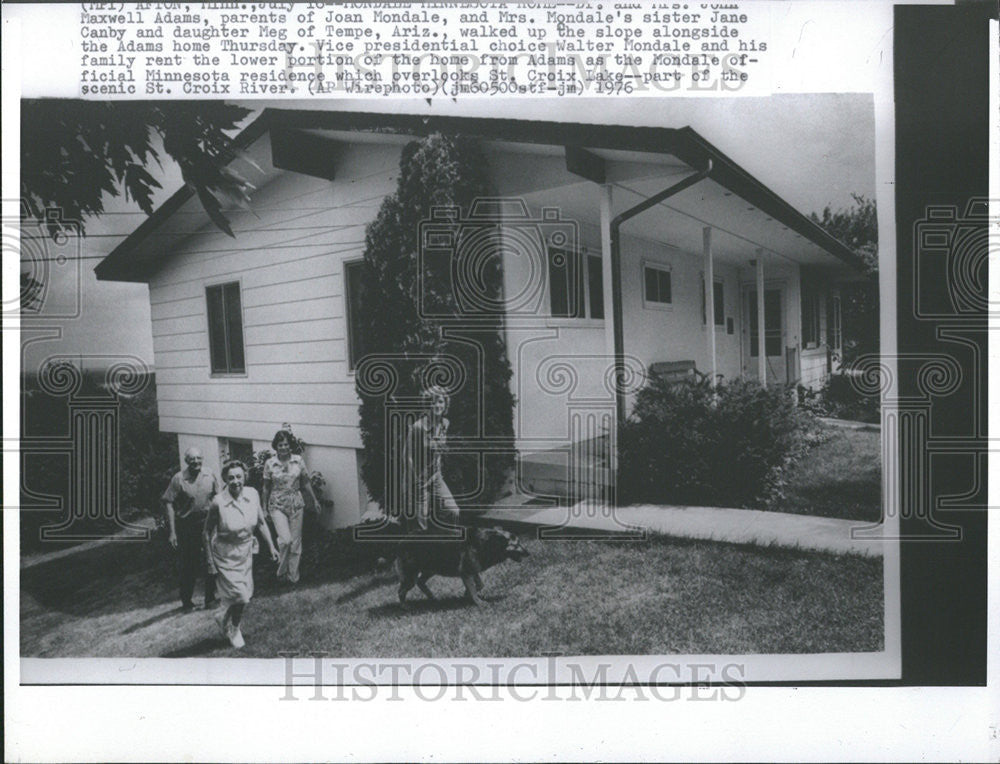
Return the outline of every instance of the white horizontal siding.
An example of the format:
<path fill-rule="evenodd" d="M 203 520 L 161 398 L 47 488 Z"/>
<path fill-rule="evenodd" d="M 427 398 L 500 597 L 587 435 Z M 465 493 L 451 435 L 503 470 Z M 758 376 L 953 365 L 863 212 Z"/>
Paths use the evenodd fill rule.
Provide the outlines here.
<path fill-rule="evenodd" d="M 203 299 L 200 311 L 182 315 L 152 319 L 152 334 L 153 338 L 196 332 L 207 334 L 207 308 Z"/>
<path fill-rule="evenodd" d="M 283 422 L 291 422 L 298 435 L 313 444 L 359 448 L 357 429 L 358 400 L 347 362 L 343 261 L 361 258 L 366 225 L 374 218 L 385 196 L 395 190 L 399 147 L 341 146 L 336 180 L 330 182 L 292 173 L 280 173 L 256 193 L 251 203 L 254 215 L 237 210 L 230 214 L 236 240 L 209 226 L 177 240 L 176 249 L 150 281 L 150 299 L 161 430 L 197 435 L 268 440 Z M 211 375 L 205 286 L 237 280 L 240 285 L 246 367 L 246 374 Z"/>
<path fill-rule="evenodd" d="M 161 416 L 181 418 L 196 418 L 204 414 L 225 420 L 250 419 L 334 426 L 346 423 L 346 417 L 357 415 L 357 406 L 353 404 L 331 404 L 317 401 L 313 402 L 306 401 L 294 402 L 285 401 L 275 402 L 244 400 L 241 393 L 239 401 L 171 400 L 160 400 Z"/>
<path fill-rule="evenodd" d="M 258 326 L 274 324 L 284 324 L 314 320 L 328 320 L 332 318 L 341 319 L 343 301 L 334 296 L 324 295 L 319 297 L 303 298 L 263 305 L 244 305 L 244 318 L 245 326 Z"/>
<path fill-rule="evenodd" d="M 282 388 L 286 383 L 272 383 L 250 382 L 243 379 L 216 378 L 209 381 L 176 383 L 157 381 L 157 394 L 160 401 L 178 401 L 229 402 L 237 399 L 247 403 L 268 403 L 287 400 L 288 392 Z M 352 382 L 296 382 L 296 394 L 301 395 L 305 401 L 357 407 L 360 402 Z"/>
<path fill-rule="evenodd" d="M 313 279 L 340 275 L 339 259 L 335 262 L 332 255 L 321 248 L 308 254 L 298 250 L 293 253 L 274 250 L 264 253 L 251 253 L 260 256 L 243 262 L 236 258 L 223 270 L 205 267 L 193 262 L 185 272 L 190 277 L 180 281 L 162 282 L 158 280 L 151 290 L 151 297 L 155 303 L 165 299 L 203 298 L 206 285 L 239 281 L 246 288 L 253 289 L 267 286 L 300 284 Z M 356 248 L 351 249 L 355 252 L 361 251 Z M 331 286 L 336 279 L 330 279 Z"/>
<path fill-rule="evenodd" d="M 309 385 L 323 383 L 330 383 L 354 389 L 354 379 L 347 374 L 346 362 L 338 362 L 307 360 L 307 361 L 257 367 L 251 369 L 251 373 L 246 380 L 236 380 L 226 377 L 210 377 L 207 367 L 203 365 L 195 367 L 173 366 L 157 369 L 156 378 L 157 386 L 180 385 L 195 385 L 202 386 L 222 384 L 247 385 L 252 384 L 275 385 L 288 385 L 290 378 L 296 384 Z"/>
<path fill-rule="evenodd" d="M 299 344 L 306 342 L 317 343 L 333 339 L 344 339 L 343 320 L 332 318 L 301 320 L 291 319 L 285 324 L 273 323 L 258 325 L 244 323 L 244 335 L 246 347 Z"/>
<path fill-rule="evenodd" d="M 300 301 L 316 299 L 334 299 L 333 308 L 337 316 L 342 314 L 342 273 L 338 263 L 335 271 L 323 276 L 302 276 L 294 279 L 274 282 L 253 283 L 244 288 L 243 307 L 262 307 L 274 305 L 287 305 L 291 311 Z"/>
<path fill-rule="evenodd" d="M 166 334 L 162 336 L 153 336 L 154 353 L 169 353 L 182 351 L 203 350 L 208 346 L 204 330 L 200 331 Z"/>
<path fill-rule="evenodd" d="M 346 361 L 346 353 L 343 340 L 332 341 L 285 342 L 276 344 L 258 345 L 247 345 L 246 352 L 248 368 L 261 364 L 285 365 L 289 363 L 295 363 L 312 360 L 321 361 Z M 289 384 L 293 384 L 297 380 L 289 379 Z"/>

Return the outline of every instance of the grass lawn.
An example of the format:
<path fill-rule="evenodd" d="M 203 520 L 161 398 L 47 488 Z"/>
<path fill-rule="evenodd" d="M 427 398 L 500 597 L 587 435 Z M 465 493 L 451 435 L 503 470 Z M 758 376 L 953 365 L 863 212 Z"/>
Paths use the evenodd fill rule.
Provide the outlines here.
<path fill-rule="evenodd" d="M 467 606 L 459 579 L 434 578 L 429 584 L 440 599 L 431 603 L 414 589 L 409 610 L 398 605 L 392 574 L 375 574 L 350 540 L 339 537 L 321 549 L 308 543 L 302 583 L 293 588 L 280 588 L 273 580 L 273 567 L 266 563 L 256 572 L 257 591 L 244 619 L 245 650 L 234 651 L 219 634 L 209 612 L 178 613 L 171 561 L 154 543 L 113 543 L 21 571 L 21 651 L 23 656 L 274 656 L 285 650 L 322 650 L 339 657 L 522 656 L 552 651 L 564 654 L 643 654 L 877 651 L 883 646 L 882 559 L 663 539 L 644 542 L 565 540 L 526 542 L 532 555 L 520 563 L 509 562 L 485 572 L 484 608 Z"/>
<path fill-rule="evenodd" d="M 777 511 L 863 521 L 878 522 L 881 518 L 881 453 L 880 432 L 831 428 L 830 438 L 812 448 L 792 472 L 785 499 L 771 508 Z"/>

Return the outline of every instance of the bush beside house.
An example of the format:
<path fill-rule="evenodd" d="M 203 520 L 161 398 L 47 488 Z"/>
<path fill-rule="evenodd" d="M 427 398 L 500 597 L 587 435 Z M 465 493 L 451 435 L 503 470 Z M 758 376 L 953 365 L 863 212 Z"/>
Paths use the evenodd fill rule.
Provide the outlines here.
<path fill-rule="evenodd" d="M 393 367 L 397 383 L 392 392 L 376 394 L 368 385 L 362 358 L 357 376 L 357 390 L 361 400 L 360 425 L 365 457 L 361 474 L 370 495 L 391 515 L 396 508 L 386 507 L 386 414 L 390 398 L 416 400 L 429 359 L 453 359 L 461 366 L 464 382 L 453 394 L 449 411 L 449 437 L 509 439 L 512 445 L 507 453 L 492 455 L 479 464 L 476 454 L 453 454 L 445 462 L 445 480 L 461 503 L 463 495 L 478 503 L 489 503 L 502 487 L 513 466 L 513 396 L 510 390 L 511 369 L 502 332 L 502 310 L 493 315 L 477 311 L 475 331 L 457 328 L 466 323 L 452 283 L 461 278 L 459 257 L 422 255 L 419 241 L 421 225 L 430 219 L 435 208 L 449 207 L 461 211 L 454 225 L 444 220 L 457 247 L 485 226 L 466 221 L 475 200 L 490 196 L 486 172 L 488 164 L 476 144 L 467 138 L 435 134 L 408 144 L 402 153 L 397 191 L 384 201 L 377 216 L 367 229 L 361 295 L 361 336 L 364 355 Z M 475 263 L 480 296 L 499 303 L 502 295 L 502 269 L 498 252 Z"/>
<path fill-rule="evenodd" d="M 714 388 L 706 382 L 676 383 L 655 375 L 638 395 L 633 412 L 619 433 L 618 493 L 622 503 L 683 504 L 738 507 L 764 507 L 781 498 L 789 470 L 808 445 L 813 432 L 811 415 L 797 407 L 787 388 L 765 387 L 752 380 L 736 379 L 722 382 Z"/>

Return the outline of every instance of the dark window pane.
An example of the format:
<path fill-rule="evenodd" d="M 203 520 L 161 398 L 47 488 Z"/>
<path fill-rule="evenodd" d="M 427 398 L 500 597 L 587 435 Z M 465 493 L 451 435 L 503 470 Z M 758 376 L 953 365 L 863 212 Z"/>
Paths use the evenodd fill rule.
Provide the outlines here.
<path fill-rule="evenodd" d="M 781 324 L 781 295 L 780 290 L 773 290 L 765 289 L 765 304 L 764 309 L 765 331 L 766 333 L 775 328 L 779 328 Z"/>
<path fill-rule="evenodd" d="M 588 275 L 590 306 L 590 317 L 594 319 L 604 319 L 602 260 L 595 256 L 588 256 L 588 265 L 589 263 Z"/>
<path fill-rule="evenodd" d="M 549 249 L 549 277 L 551 312 L 552 317 L 566 317 L 570 316 L 569 307 L 569 284 L 568 275 L 570 267 L 569 259 L 565 251 L 554 249 Z"/>
<path fill-rule="evenodd" d="M 234 282 L 224 285 L 224 298 L 226 318 L 226 335 L 229 361 L 228 372 L 245 372 L 245 362 L 243 336 L 242 313 L 239 282 Z"/>
<path fill-rule="evenodd" d="M 721 326 L 725 324 L 724 288 L 722 282 L 714 282 L 714 293 L 713 297 L 714 303 L 714 323 Z"/>
<path fill-rule="evenodd" d="M 671 303 L 671 275 L 669 271 L 663 270 L 653 267 L 646 267 L 644 270 L 644 284 L 645 298 L 647 302 L 667 303 Z"/>
<path fill-rule="evenodd" d="M 663 303 L 672 303 L 671 292 L 671 274 L 667 271 L 659 270 L 658 272 L 659 288 L 659 301 Z"/>
<path fill-rule="evenodd" d="M 361 324 L 361 301 L 363 261 L 344 263 L 345 281 L 347 290 L 348 356 L 349 368 L 353 369 L 360 358 L 364 356 L 363 338 Z"/>
<path fill-rule="evenodd" d="M 223 291 L 221 286 L 211 286 L 206 289 L 211 372 L 225 372 L 228 368 L 228 361 L 226 353 L 225 322 L 223 300 Z"/>
<path fill-rule="evenodd" d="M 549 276 L 551 315 L 555 317 L 585 317 L 584 291 L 585 286 L 583 268 L 579 253 L 554 248 L 549 250 Z"/>
<path fill-rule="evenodd" d="M 804 302 L 803 331 L 804 341 L 810 344 L 817 344 L 819 339 L 818 304 L 815 295 L 809 294 Z"/>
<path fill-rule="evenodd" d="M 657 270 L 647 267 L 645 270 L 645 298 L 647 302 L 658 302 L 658 289 Z"/>
<path fill-rule="evenodd" d="M 252 441 L 244 440 L 228 439 L 228 458 L 238 460 L 249 467 L 254 463 L 253 454 Z"/>
<path fill-rule="evenodd" d="M 574 286 L 569 307 L 569 312 L 572 317 L 586 318 L 585 289 L 585 278 L 583 257 L 579 253 L 573 252 L 567 252 L 569 264 L 569 283 Z"/>

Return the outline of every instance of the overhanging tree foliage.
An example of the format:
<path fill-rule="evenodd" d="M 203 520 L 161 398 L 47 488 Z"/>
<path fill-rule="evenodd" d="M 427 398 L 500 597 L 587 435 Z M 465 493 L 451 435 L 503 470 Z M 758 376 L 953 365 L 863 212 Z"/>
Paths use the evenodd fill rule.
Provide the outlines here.
<path fill-rule="evenodd" d="M 376 218 L 367 228 L 361 296 L 361 335 L 365 355 L 389 356 L 398 376 L 395 399 L 414 398 L 420 394 L 420 372 L 430 358 L 457 358 L 467 379 L 451 400 L 449 439 L 485 437 L 510 441 L 508 452 L 478 460 L 474 456 L 450 455 L 445 461 L 445 478 L 456 497 L 466 495 L 466 503 L 486 503 L 494 499 L 513 465 L 511 370 L 502 333 L 502 313 L 477 313 L 475 322 L 468 321 L 452 286 L 457 259 L 453 256 L 421 257 L 419 242 L 421 221 L 428 221 L 434 208 L 457 207 L 462 211 L 458 221 L 444 223 L 458 243 L 485 224 L 466 219 L 475 200 L 489 195 L 485 160 L 475 143 L 467 138 L 436 134 L 407 145 L 402 154 L 397 191 L 385 199 Z M 374 395 L 358 374 L 357 388 L 361 399 L 360 422 L 365 458 L 362 475 L 371 496 L 391 515 L 400 508 L 386 506 L 386 430 L 388 401 L 385 395 Z M 484 297 L 499 300 L 502 293 L 502 268 L 498 251 L 480 263 L 478 289 Z"/>
<path fill-rule="evenodd" d="M 104 194 L 119 197 L 121 188 L 147 215 L 152 212 L 152 194 L 160 185 L 147 168 L 152 161 L 161 161 L 152 135 L 158 135 L 163 151 L 179 164 L 185 182 L 193 188 L 213 222 L 230 236 L 234 235 L 223 212 L 223 203 L 245 205 L 253 186 L 228 165 L 238 156 L 226 131 L 234 131 L 250 110 L 221 102 L 100 102 L 54 99 L 23 100 L 21 104 L 21 190 L 25 215 L 42 220 L 46 209 L 59 209 L 62 219 L 82 224 L 84 216 L 104 213 Z M 64 228 L 59 218 L 47 218 L 48 232 L 53 236 Z"/>
<path fill-rule="evenodd" d="M 860 255 L 865 263 L 866 277 L 864 281 L 844 285 L 841 290 L 842 308 L 842 326 L 845 360 L 849 361 L 861 354 L 878 352 L 879 345 L 878 242 L 876 206 L 874 200 L 852 193 L 853 204 L 850 208 L 833 211 L 827 206 L 820 217 L 812 212 L 811 219 Z"/>

